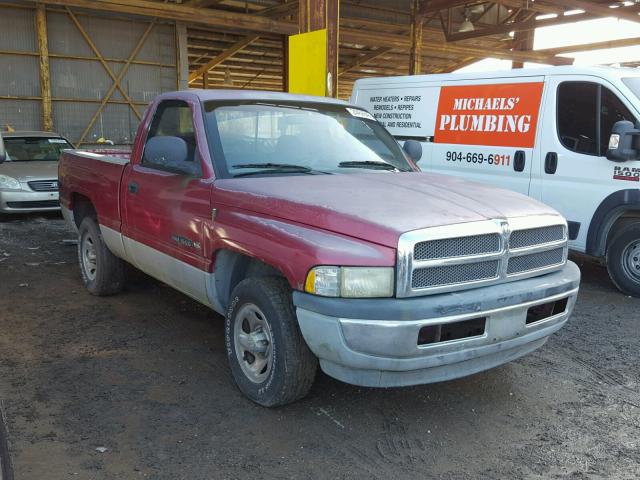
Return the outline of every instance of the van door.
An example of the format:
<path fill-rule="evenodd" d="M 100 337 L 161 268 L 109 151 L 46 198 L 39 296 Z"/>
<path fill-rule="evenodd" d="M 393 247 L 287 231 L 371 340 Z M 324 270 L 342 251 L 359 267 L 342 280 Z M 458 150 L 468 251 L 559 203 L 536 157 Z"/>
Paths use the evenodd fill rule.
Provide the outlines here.
<path fill-rule="evenodd" d="M 613 124 L 620 120 L 628 120 L 637 123 L 637 113 L 625 97 L 611 83 L 596 77 L 563 76 L 548 78 L 549 96 L 546 102 L 543 120 L 544 133 L 540 143 L 541 168 L 539 174 L 535 174 L 532 181 L 532 195 L 553 207 L 566 217 L 569 222 L 570 247 L 585 252 L 590 222 L 597 208 L 606 197 L 612 193 L 629 187 L 629 182 L 615 172 L 622 165 L 608 160 L 605 156 Z M 631 170 L 640 167 L 640 161 L 630 161 L 623 164 Z"/>
<path fill-rule="evenodd" d="M 463 84 L 459 81 L 445 82 L 440 89 L 432 150 L 426 162 L 426 169 L 457 176 L 528 194 L 533 161 L 534 147 L 545 77 L 539 76 L 493 79 L 485 79 Z"/>

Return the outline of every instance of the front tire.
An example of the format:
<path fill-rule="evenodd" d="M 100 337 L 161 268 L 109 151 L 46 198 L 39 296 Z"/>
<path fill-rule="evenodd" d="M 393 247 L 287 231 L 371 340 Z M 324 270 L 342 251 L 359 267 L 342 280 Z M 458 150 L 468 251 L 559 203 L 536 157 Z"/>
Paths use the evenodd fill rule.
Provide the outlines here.
<path fill-rule="evenodd" d="M 618 232 L 609 245 L 606 258 L 608 271 L 611 279 L 616 286 L 624 293 L 636 297 L 640 297 L 640 222 L 634 222 L 626 225 Z"/>
<path fill-rule="evenodd" d="M 79 229 L 78 252 L 79 263 L 83 281 L 88 291 L 93 295 L 104 296 L 116 294 L 122 290 L 124 283 L 125 262 L 113 254 L 104 243 L 98 224 L 93 217 L 85 217 L 81 223 Z"/>
<path fill-rule="evenodd" d="M 225 340 L 228 358 L 232 374 L 239 389 L 251 400 L 265 407 L 273 407 L 288 404 L 304 397 L 312 386 L 314 380 L 318 362 L 306 344 L 300 331 L 293 306 L 290 287 L 284 278 L 274 277 L 248 278 L 239 283 L 233 291 L 225 322 Z"/>

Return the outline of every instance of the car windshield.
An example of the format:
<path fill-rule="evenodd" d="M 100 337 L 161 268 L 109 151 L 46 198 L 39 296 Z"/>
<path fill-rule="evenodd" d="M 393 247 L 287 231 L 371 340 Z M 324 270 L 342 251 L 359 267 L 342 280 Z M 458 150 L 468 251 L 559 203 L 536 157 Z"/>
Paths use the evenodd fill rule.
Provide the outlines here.
<path fill-rule="evenodd" d="M 212 143 L 213 156 L 224 176 L 228 177 L 278 175 L 301 175 L 370 172 L 393 172 L 414 170 L 396 141 L 370 114 L 363 110 L 337 105 L 297 103 L 243 102 L 205 102 L 205 108 L 207 125 Z"/>
<path fill-rule="evenodd" d="M 4 142 L 7 155 L 7 161 L 15 162 L 28 161 L 58 161 L 62 150 L 73 148 L 71 144 L 62 138 L 56 137 L 5 137 Z"/>

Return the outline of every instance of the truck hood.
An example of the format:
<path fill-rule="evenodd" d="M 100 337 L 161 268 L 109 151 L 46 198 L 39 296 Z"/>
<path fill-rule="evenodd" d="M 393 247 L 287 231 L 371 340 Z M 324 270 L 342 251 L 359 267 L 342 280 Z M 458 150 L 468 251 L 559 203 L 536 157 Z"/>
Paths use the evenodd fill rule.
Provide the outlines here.
<path fill-rule="evenodd" d="M 12 162 L 10 161 L 0 164 L 0 174 L 12 177 L 23 183 L 28 181 L 39 180 L 52 180 L 58 178 L 58 161 L 20 161 Z"/>
<path fill-rule="evenodd" d="M 242 178 L 217 180 L 213 199 L 214 207 L 238 208 L 303 224 L 395 248 L 402 233 L 423 228 L 492 219 L 500 219 L 542 214 L 559 215 L 556 211 L 547 206 L 516 192 L 499 189 L 455 177 L 425 172 L 377 173 Z"/>

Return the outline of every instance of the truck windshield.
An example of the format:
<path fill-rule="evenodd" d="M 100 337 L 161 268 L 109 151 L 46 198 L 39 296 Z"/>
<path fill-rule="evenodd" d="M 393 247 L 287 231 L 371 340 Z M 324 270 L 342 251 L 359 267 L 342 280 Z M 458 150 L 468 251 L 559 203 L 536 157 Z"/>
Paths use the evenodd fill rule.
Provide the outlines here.
<path fill-rule="evenodd" d="M 338 105 L 295 103 L 244 102 L 205 102 L 205 114 L 215 160 L 225 177 L 256 175 L 299 175 L 337 173 L 356 173 L 365 171 L 388 172 L 409 171 L 413 170 L 398 144 L 388 132 L 365 111 Z"/>
<path fill-rule="evenodd" d="M 15 162 L 30 161 L 58 161 L 62 150 L 74 148 L 65 139 L 57 137 L 50 138 L 44 137 L 5 137 L 4 142 L 7 155 L 7 161 Z"/>

